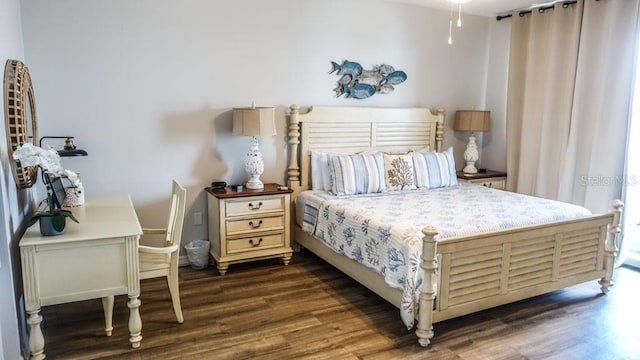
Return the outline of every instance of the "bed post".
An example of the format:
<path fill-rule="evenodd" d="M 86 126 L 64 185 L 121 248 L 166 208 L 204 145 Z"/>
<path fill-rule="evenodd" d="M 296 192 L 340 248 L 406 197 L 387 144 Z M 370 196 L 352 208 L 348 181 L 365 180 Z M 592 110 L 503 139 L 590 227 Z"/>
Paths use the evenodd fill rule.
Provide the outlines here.
<path fill-rule="evenodd" d="M 423 282 L 419 292 L 419 298 L 418 321 L 416 333 L 420 345 L 424 347 L 428 346 L 432 337 L 434 336 L 433 329 L 433 306 L 436 293 L 435 286 L 433 282 L 437 268 L 436 242 L 435 237 L 438 233 L 436 228 L 432 226 L 428 226 L 422 229 L 422 233 L 424 234 L 420 267 L 423 272 Z"/>
<path fill-rule="evenodd" d="M 437 122 L 436 125 L 436 135 L 435 139 L 436 147 L 436 151 L 441 152 L 442 150 L 442 145 L 444 137 L 444 119 L 445 111 L 442 107 L 437 110 L 437 115 L 442 116 L 442 122 Z"/>
<path fill-rule="evenodd" d="M 623 206 L 623 202 L 619 200 L 614 200 L 611 205 L 610 213 L 613 213 L 613 219 L 608 229 L 608 235 L 605 244 L 604 264 L 605 268 L 605 275 L 599 282 L 603 294 L 605 294 L 609 291 L 609 287 L 613 286 L 613 272 L 617 250 L 618 238 L 621 232 L 621 215 Z"/>
<path fill-rule="evenodd" d="M 300 167 L 298 157 L 298 146 L 300 143 L 300 134 L 298 122 L 299 106 L 292 104 L 290 108 L 289 131 L 288 136 L 289 152 L 290 160 L 288 168 L 288 187 L 293 190 L 295 195 L 299 191 L 300 183 Z"/>

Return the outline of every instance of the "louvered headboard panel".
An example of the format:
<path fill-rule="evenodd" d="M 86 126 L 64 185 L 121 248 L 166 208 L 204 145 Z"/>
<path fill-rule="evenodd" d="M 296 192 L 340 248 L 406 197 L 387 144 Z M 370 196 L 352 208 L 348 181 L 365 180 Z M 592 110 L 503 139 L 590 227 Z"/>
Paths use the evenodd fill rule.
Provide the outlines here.
<path fill-rule="evenodd" d="M 444 110 L 440 109 L 435 113 L 427 108 L 386 108 L 364 107 L 310 107 L 303 110 L 292 104 L 289 125 L 289 147 L 290 163 L 288 169 L 289 185 L 295 192 L 309 189 L 311 181 L 310 150 L 323 150 L 339 153 L 352 153 L 367 150 L 377 150 L 399 152 L 419 149 L 427 147 L 440 151 L 444 134 Z"/>

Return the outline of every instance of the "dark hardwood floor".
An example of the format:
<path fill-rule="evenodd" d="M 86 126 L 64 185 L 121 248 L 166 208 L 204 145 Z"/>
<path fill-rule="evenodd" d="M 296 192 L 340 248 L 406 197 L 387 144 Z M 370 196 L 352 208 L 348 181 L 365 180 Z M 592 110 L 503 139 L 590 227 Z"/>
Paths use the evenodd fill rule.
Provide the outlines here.
<path fill-rule="evenodd" d="M 598 283 L 593 282 L 482 312 L 435 324 L 435 336 L 429 348 L 420 348 L 413 332 L 403 326 L 397 309 L 310 253 L 295 253 L 290 266 L 283 267 L 280 261 L 269 260 L 231 266 L 225 277 L 218 276 L 215 266 L 199 271 L 184 266 L 179 270 L 184 324 L 176 324 L 168 290 L 162 278 L 142 281 L 142 296 L 143 341 L 139 349 L 131 349 L 128 340 L 126 296 L 116 297 L 113 337 L 105 337 L 101 302 L 96 300 L 46 307 L 44 311 L 47 359 L 400 359 L 640 359 L 640 312 L 637 305 L 640 292 L 640 273 L 627 268 L 617 268 L 615 275 L 616 284 L 607 296 L 600 295 Z"/>

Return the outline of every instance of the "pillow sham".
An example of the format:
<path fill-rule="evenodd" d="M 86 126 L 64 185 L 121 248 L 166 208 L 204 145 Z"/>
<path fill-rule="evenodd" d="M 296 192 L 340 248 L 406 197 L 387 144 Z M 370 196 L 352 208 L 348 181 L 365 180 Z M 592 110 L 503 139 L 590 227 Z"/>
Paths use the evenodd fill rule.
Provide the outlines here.
<path fill-rule="evenodd" d="M 384 159 L 385 185 L 386 189 L 390 191 L 407 190 L 414 190 L 416 187 L 414 176 L 414 169 L 412 156 L 412 152 L 402 154 L 386 153 L 383 154 Z"/>
<path fill-rule="evenodd" d="M 313 190 L 318 190 L 331 191 L 332 187 L 331 182 L 329 164 L 329 154 L 331 153 L 326 152 L 311 150 L 311 183 Z"/>
<path fill-rule="evenodd" d="M 454 186 L 458 184 L 456 174 L 455 164 L 452 146 L 443 152 L 423 151 L 414 152 L 413 159 L 417 187 L 423 189 L 427 189 Z"/>
<path fill-rule="evenodd" d="M 384 162 L 382 152 L 368 152 L 370 153 L 348 154 L 344 155 L 330 154 L 329 156 L 330 178 L 332 182 L 331 192 L 335 195 L 350 195 L 385 192 Z"/>

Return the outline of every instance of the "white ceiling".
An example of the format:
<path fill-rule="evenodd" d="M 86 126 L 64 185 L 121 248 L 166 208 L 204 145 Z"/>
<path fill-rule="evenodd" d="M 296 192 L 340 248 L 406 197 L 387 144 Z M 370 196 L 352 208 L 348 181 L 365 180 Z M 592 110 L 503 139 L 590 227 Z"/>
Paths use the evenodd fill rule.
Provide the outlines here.
<path fill-rule="evenodd" d="M 553 1 L 549 0 L 479 0 L 472 0 L 472 1 L 462 4 L 462 12 L 464 13 L 483 16 L 493 17 L 507 13 L 513 10 L 529 8 L 533 5 L 547 4 Z M 445 10 L 451 10 L 451 3 L 447 0 L 386 0 L 389 1 L 403 3 Z M 457 5 L 454 5 L 454 6 L 457 11 Z"/>

